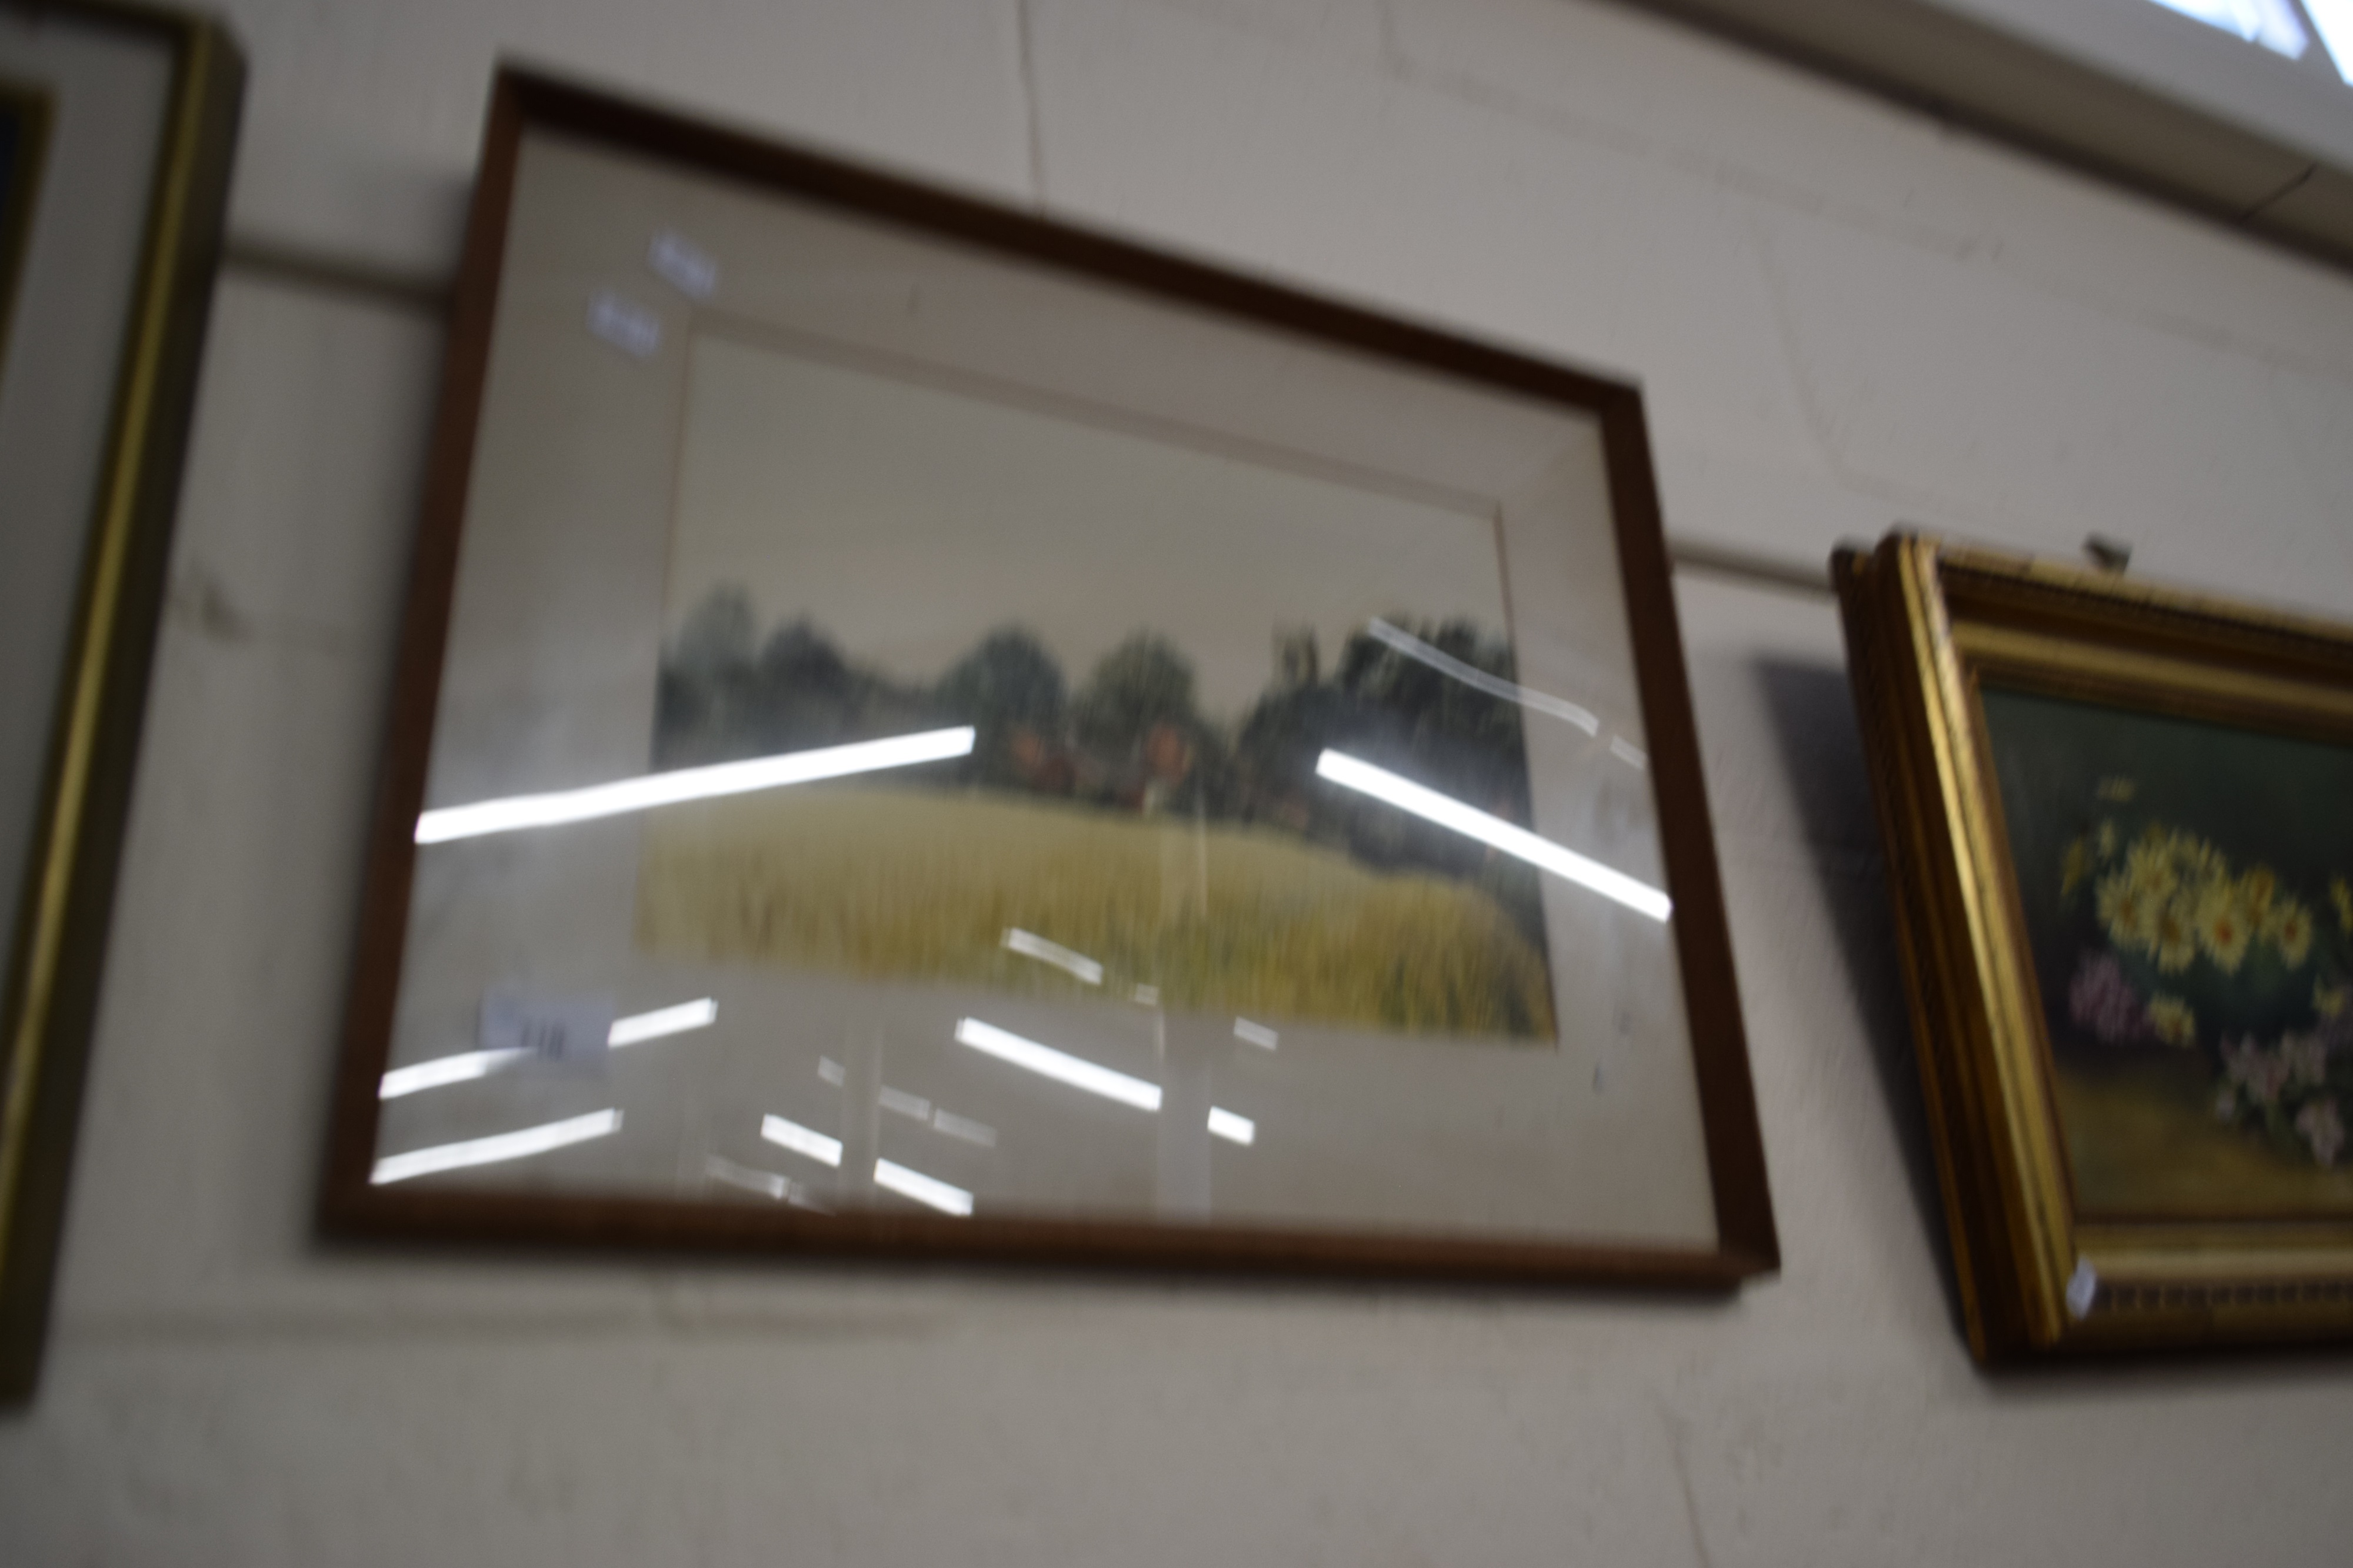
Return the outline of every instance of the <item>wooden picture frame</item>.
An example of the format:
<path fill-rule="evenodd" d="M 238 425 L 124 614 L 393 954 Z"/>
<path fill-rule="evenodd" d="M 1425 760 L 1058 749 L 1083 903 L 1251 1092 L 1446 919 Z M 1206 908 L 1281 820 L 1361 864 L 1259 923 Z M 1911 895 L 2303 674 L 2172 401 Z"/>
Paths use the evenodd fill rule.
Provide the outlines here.
<path fill-rule="evenodd" d="M 30 1398 L 37 1374 L 105 944 L 226 199 L 242 83 L 240 56 L 216 23 L 190 15 L 125 4 L 0 5 L 0 74 L 22 119 L 0 228 L 0 587 L 9 736 L 0 770 L 0 880 L 12 889 L 5 994 L 0 992 L 0 1402 Z"/>
<path fill-rule="evenodd" d="M 1980 1361 L 2200 1343 L 2343 1336 L 2353 1325 L 2353 1216 L 2336 1100 L 2353 1084 L 2353 1019 L 2341 991 L 2353 929 L 2327 781 L 2353 762 L 2353 628 L 2094 572 L 1901 534 L 1834 558 L 1867 752 L 1872 759 L 1915 1034 L 1969 1342 Z"/>
<path fill-rule="evenodd" d="M 386 748 L 321 1213 L 332 1235 L 1605 1281 L 1725 1290 L 1778 1259 L 1641 398 L 1632 387 L 513 68 L 496 79 L 455 312 Z M 1584 575 L 1481 566 L 1524 624 L 1571 593 L 1601 607 L 1555 625 L 1619 698 L 1605 716 L 1387 631 L 1423 668 L 1555 727 L 1524 731 L 1533 778 L 1535 824 L 1603 769 L 1628 828 L 1597 828 L 1664 885 L 1612 884 L 1656 910 L 1544 891 L 1545 942 L 1568 919 L 1620 933 L 1627 998 L 1576 1018 L 1603 1047 L 1527 1037 L 1442 1059 L 1391 1035 L 1252 1025 L 1220 970 L 1189 1012 L 1166 975 L 1008 925 L 1003 949 L 956 961 L 1007 978 L 999 1022 L 1100 1043 L 1090 1061 L 968 1016 L 993 994 L 964 971 L 763 971 L 737 944 L 678 958 L 645 866 L 679 866 L 660 815 L 453 844 L 442 831 L 483 805 L 680 777 L 664 705 L 727 617 L 678 619 L 716 539 L 791 550 L 826 518 L 786 494 L 860 437 L 813 444 L 758 483 L 715 479 L 871 404 L 892 451 L 840 482 L 904 496 L 966 441 L 1064 454 L 1020 470 L 1048 501 L 1091 464 L 1168 463 L 1166 486 L 1298 483 L 1301 516 L 1353 484 L 1350 517 L 1459 501 L 1490 558 L 1571 501 L 1468 502 L 1472 470 L 1506 448 L 1535 459 L 1588 521 L 1555 541 L 1612 566 Z M 795 568 L 858 556 L 768 648 L 851 634 L 832 679 L 918 707 L 952 649 L 885 671 L 957 607 L 949 588 L 1008 595 L 996 555 L 1045 575 L 1021 612 L 1053 626 L 1137 589 L 1071 532 L 1064 564 L 1026 500 L 1015 521 L 935 531 L 884 569 L 862 529 Z M 1239 729 L 1166 718 L 1113 758 L 1060 717 L 998 747 L 985 719 L 965 727 L 960 778 L 1020 777 L 1023 794 L 896 795 L 876 811 L 946 799 L 1000 826 L 1050 792 L 1055 833 L 1088 801 L 1105 845 L 1159 831 L 1161 897 L 1196 874 L 1209 923 L 1211 859 L 1286 831 L 1270 806 L 1247 828 L 1215 816 L 1208 769 Z M 1142 525 L 1124 537 L 1160 565 L 1154 606 L 1193 627 L 1229 595 Z M 1268 630 L 1236 638 L 1177 627 L 1205 691 L 1243 658 L 1263 674 Z M 673 1069 L 618 1047 L 638 1021 L 691 1013 Z M 1275 628 L 1277 670 L 1311 695 L 1325 688 L 1314 635 Z M 977 1162 L 941 1133 L 990 1139 L 982 1177 L 934 1181 L 892 1145 Z M 921 626 L 856 640 L 879 586 L 922 600 Z M 793 521 L 726 535 L 707 495 L 739 496 Z M 1208 1100 L 1237 1082 L 1295 1110 L 1247 1117 Z M 1320 556 L 1340 578 L 1400 570 L 1371 551 Z M 790 395 L 760 438 L 706 433 Z M 1482 1171 L 1482 1140 L 1509 1150 L 1535 1186 Z M 1501 1085 L 1515 1072 L 1569 1107 L 1556 1116 Z M 1434 1153 L 1448 1116 L 1488 1129 Z M 1132 479 L 1105 516 L 1166 490 Z M 994 1095 L 996 1128 L 950 1110 Z M 618 1135 L 652 1119 L 662 1127 L 632 1155 Z M 1314 1109 L 1340 1101 L 1392 1142 Z"/>

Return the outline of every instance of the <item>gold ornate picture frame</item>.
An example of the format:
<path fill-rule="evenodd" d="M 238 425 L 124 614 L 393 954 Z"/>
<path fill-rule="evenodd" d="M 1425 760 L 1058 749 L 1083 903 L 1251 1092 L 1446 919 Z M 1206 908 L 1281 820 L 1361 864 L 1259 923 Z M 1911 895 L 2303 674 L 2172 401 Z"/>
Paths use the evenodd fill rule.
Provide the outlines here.
<path fill-rule="evenodd" d="M 0 1404 L 29 1399 L 37 1377 L 111 912 L 225 206 L 242 81 L 242 60 L 221 27 L 205 17 L 125 4 L 0 4 L 0 97 L 15 118 L 5 189 L 0 189 L 0 886 L 6 892 L 7 967 L 0 990 Z"/>
<path fill-rule="evenodd" d="M 2353 1175 L 2344 1130 L 2353 1112 L 2353 629 L 2068 566 L 1900 535 L 1834 556 L 1863 733 L 1873 771 L 1917 1046 L 1969 1342 L 1980 1361 L 2189 1343 L 2338 1337 L 2353 1328 Z"/>

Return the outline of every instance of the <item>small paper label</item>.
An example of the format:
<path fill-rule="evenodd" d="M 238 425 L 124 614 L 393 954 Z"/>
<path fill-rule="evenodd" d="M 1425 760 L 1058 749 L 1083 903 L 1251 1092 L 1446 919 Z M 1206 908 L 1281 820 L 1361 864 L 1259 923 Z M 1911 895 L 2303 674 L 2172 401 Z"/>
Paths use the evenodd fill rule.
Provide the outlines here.
<path fill-rule="evenodd" d="M 498 986 L 486 993 L 481 1005 L 479 1044 L 483 1051 L 517 1051 L 533 1059 L 551 1063 L 578 1064 L 602 1062 L 607 1056 L 616 1007 L 612 997 L 554 993 L 519 986 Z"/>
<path fill-rule="evenodd" d="M 639 360 L 649 358 L 659 350 L 661 340 L 661 319 L 652 310 L 608 289 L 593 296 L 587 316 L 587 328 L 596 336 Z"/>
<path fill-rule="evenodd" d="M 2064 1299 L 2070 1315 L 2079 1321 L 2088 1316 L 2095 1301 L 2099 1284 L 2097 1272 L 2088 1258 L 2080 1258 L 2066 1288 Z"/>
<path fill-rule="evenodd" d="M 663 230 L 653 237 L 647 258 L 651 270 L 689 297 L 697 300 L 708 300 L 715 290 L 719 266 L 714 258 L 675 230 Z"/>

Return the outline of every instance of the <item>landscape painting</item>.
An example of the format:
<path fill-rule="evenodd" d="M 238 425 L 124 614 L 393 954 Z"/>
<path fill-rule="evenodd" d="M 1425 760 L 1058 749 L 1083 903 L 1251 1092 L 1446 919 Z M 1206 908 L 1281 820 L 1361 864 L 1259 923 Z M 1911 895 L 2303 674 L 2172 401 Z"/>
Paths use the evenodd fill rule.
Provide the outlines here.
<path fill-rule="evenodd" d="M 1484 844 L 1317 776 L 1319 756 L 1339 750 L 1522 828 L 1532 824 L 1522 723 L 1551 721 L 1519 702 L 1495 520 L 1456 499 L 1055 406 L 759 343 L 703 335 L 694 341 L 651 753 L 664 771 L 969 724 L 974 750 L 950 761 L 670 808 L 646 820 L 637 922 L 640 945 L 665 955 L 898 981 L 974 984 L 1035 994 L 1104 997 L 1238 1019 L 1551 1045 L 1556 1033 L 1536 871 Z"/>
<path fill-rule="evenodd" d="M 2186 1218 L 2341 1213 L 2353 1206 L 2353 746 L 1989 686 L 1983 708 L 2051 1047 L 2051 1064 L 2079 1212 L 2093 1217 Z"/>

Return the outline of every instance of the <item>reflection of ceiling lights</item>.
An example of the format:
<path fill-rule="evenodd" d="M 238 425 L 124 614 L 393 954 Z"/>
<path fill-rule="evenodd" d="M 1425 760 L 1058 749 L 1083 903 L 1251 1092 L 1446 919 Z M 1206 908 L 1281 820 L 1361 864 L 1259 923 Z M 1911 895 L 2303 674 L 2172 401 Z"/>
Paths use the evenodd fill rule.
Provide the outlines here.
<path fill-rule="evenodd" d="M 1271 1027 L 1240 1016 L 1235 1019 L 1233 1036 L 1242 1041 L 1267 1050 L 1275 1050 L 1279 1044 L 1279 1032 Z"/>
<path fill-rule="evenodd" d="M 1159 1110 L 1163 1093 L 1158 1086 L 1098 1065 L 969 1017 L 958 1021 L 955 1037 L 961 1043 L 1014 1065 L 1094 1094 L 1152 1112 Z"/>
<path fill-rule="evenodd" d="M 522 1060 L 532 1053 L 518 1047 L 469 1052 L 432 1058 L 386 1071 L 380 1081 L 379 1099 L 389 1100 L 446 1085 L 478 1079 Z M 714 999 L 706 998 L 616 1019 L 608 1030 L 607 1047 L 617 1049 L 709 1026 L 718 1016 Z"/>
<path fill-rule="evenodd" d="M 417 818 L 415 842 L 426 844 L 526 828 L 561 825 L 698 799 L 727 795 L 948 759 L 970 753 L 976 738 L 973 727 L 962 727 L 657 773 L 577 789 L 503 798 L 426 811 Z"/>
<path fill-rule="evenodd" d="M 1103 982 L 1103 967 L 1100 963 L 1036 934 L 1018 928 L 1008 928 L 1001 942 L 1006 949 L 1062 969 L 1089 985 L 1098 985 Z"/>
<path fill-rule="evenodd" d="M 501 1134 L 425 1148 L 378 1159 L 371 1174 L 372 1184 L 384 1184 L 442 1171 L 517 1160 L 607 1135 L 620 1130 L 623 1114 L 615 1108 Z"/>
<path fill-rule="evenodd" d="M 1244 1146 L 1250 1145 L 1254 1142 L 1255 1125 L 1251 1120 L 1214 1106 L 1208 1114 L 1207 1128 L 1211 1135 Z"/>
<path fill-rule="evenodd" d="M 831 1167 L 839 1167 L 843 1145 L 840 1141 L 777 1115 L 764 1115 L 761 1131 L 764 1140 Z"/>
<path fill-rule="evenodd" d="M 622 1048 L 656 1038 L 708 1026 L 716 1020 L 717 1009 L 714 998 L 704 998 L 615 1020 L 607 1036 L 610 1048 Z"/>
<path fill-rule="evenodd" d="M 974 1207 L 974 1194 L 887 1160 L 878 1159 L 874 1170 L 874 1184 L 940 1211 L 960 1216 L 970 1215 Z"/>
<path fill-rule="evenodd" d="M 1320 777 L 1361 792 L 1499 849 L 1600 894 L 1656 921 L 1665 921 L 1672 909 L 1667 894 L 1588 858 L 1438 792 L 1332 749 L 1322 752 L 1315 770 Z"/>
<path fill-rule="evenodd" d="M 1534 690 L 1476 668 L 1378 618 L 1367 623 L 1367 634 L 1392 649 L 1482 691 L 1568 722 L 1590 736 L 1599 734 L 1599 718 L 1590 710 L 1566 700 Z"/>

